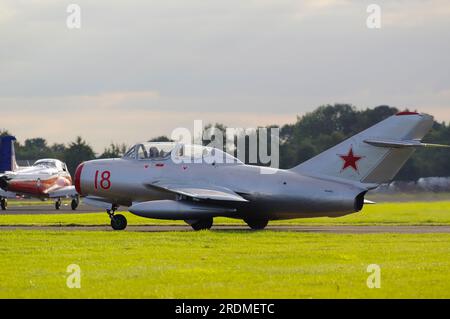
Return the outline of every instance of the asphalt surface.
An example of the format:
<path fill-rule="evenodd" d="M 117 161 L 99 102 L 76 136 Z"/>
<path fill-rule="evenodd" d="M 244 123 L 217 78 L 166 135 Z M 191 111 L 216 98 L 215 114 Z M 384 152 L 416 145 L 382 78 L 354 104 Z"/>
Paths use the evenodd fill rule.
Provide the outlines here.
<path fill-rule="evenodd" d="M 294 225 L 277 225 L 269 226 L 265 230 L 269 231 L 292 232 L 317 233 L 353 234 L 388 233 L 410 234 L 441 233 L 450 233 L 450 226 L 349 226 L 345 225 L 333 226 L 316 226 Z M 113 231 L 110 226 L 45 226 L 23 225 L 17 226 L 0 226 L 0 231 L 13 230 L 19 229 L 23 230 L 62 231 Z M 191 227 L 187 225 L 155 225 L 137 226 L 129 225 L 125 231 L 138 232 L 162 232 L 185 231 L 193 231 Z M 212 227 L 212 231 L 231 231 L 252 232 L 247 226 L 242 225 L 217 225 Z"/>
<path fill-rule="evenodd" d="M 358 226 L 352 225 L 337 225 L 333 226 L 327 225 L 269 225 L 265 230 L 274 231 L 284 231 L 311 233 L 361 234 L 368 233 L 394 233 L 409 234 L 432 233 L 450 233 L 450 226 L 435 226 L 419 225 L 415 226 L 383 225 Z M 0 211 L 0 215 L 51 214 L 84 213 L 98 212 L 100 209 L 82 204 L 78 207 L 76 211 L 71 211 L 70 203 L 62 206 L 60 210 L 54 209 L 53 203 L 51 202 L 47 205 L 10 206 L 6 211 Z M 22 225 L 12 226 L 4 226 L 0 225 L 0 231 L 19 229 L 26 230 L 79 231 L 113 231 L 109 225 L 99 226 L 61 226 L 57 225 L 53 226 Z M 191 227 L 187 225 L 147 225 L 143 226 L 133 225 L 129 225 L 125 231 L 144 232 L 160 232 L 183 231 L 193 231 Z M 214 225 L 212 231 L 235 231 L 250 232 L 251 230 L 246 225 Z M 107 217 L 105 213 L 105 225 L 107 222 Z"/>
<path fill-rule="evenodd" d="M 54 208 L 54 202 L 49 201 L 48 204 L 36 205 L 27 205 L 21 206 L 9 205 L 6 211 L 0 210 L 0 215 L 5 215 L 44 214 L 57 214 L 80 213 L 86 213 L 97 212 L 101 209 L 88 206 L 81 203 L 75 212 L 71 208 L 70 203 L 63 203 L 59 211 Z"/>

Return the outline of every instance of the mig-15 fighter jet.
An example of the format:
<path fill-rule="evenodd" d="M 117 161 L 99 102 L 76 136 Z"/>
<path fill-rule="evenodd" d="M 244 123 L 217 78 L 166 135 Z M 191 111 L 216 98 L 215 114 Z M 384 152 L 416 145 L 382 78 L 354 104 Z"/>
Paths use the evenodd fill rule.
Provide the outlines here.
<path fill-rule="evenodd" d="M 338 217 L 360 211 L 367 202 L 364 197 L 368 191 L 377 188 L 380 184 L 390 182 L 416 149 L 422 147 L 443 147 L 420 142 L 431 129 L 434 122 L 432 116 L 410 112 L 401 112 L 348 139 L 311 159 L 290 169 L 263 168 L 245 164 L 236 158 L 215 148 L 177 143 L 144 143 L 133 146 L 122 158 L 94 160 L 80 164 L 75 173 L 75 185 L 79 194 L 85 196 L 84 203 L 104 208 L 110 217 L 112 229 L 119 230 L 126 229 L 127 221 L 124 216 L 115 213 L 119 206 L 124 206 L 135 215 L 150 218 L 186 221 L 195 230 L 212 228 L 214 217 L 221 216 L 242 219 L 253 229 L 262 229 L 272 220 L 315 217 Z"/>

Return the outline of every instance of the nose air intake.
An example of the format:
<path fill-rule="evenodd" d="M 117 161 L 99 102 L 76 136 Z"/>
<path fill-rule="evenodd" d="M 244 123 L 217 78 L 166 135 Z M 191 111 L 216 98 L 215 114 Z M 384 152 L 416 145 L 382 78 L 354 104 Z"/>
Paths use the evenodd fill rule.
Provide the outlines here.
<path fill-rule="evenodd" d="M 75 172 L 74 180 L 75 188 L 78 194 L 82 195 L 81 184 L 81 174 L 83 169 L 84 163 L 81 163 L 77 168 Z"/>

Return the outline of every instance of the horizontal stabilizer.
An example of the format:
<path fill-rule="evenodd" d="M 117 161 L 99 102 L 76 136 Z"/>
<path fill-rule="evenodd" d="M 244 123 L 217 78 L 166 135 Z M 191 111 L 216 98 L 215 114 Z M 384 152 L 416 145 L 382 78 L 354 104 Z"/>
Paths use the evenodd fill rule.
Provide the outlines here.
<path fill-rule="evenodd" d="M 378 139 L 365 139 L 364 142 L 373 146 L 379 147 L 396 148 L 419 147 L 427 147 L 446 148 L 450 148 L 450 146 L 448 145 L 436 144 L 422 143 L 421 141 L 417 140 L 398 140 Z"/>
<path fill-rule="evenodd" d="M 0 189 L 0 198 L 15 198 L 17 197 L 16 193 L 5 191 L 2 189 Z"/>
<path fill-rule="evenodd" d="M 54 191 L 52 191 L 48 193 L 49 197 L 52 198 L 61 198 L 76 197 L 78 194 L 74 186 L 67 186 Z"/>

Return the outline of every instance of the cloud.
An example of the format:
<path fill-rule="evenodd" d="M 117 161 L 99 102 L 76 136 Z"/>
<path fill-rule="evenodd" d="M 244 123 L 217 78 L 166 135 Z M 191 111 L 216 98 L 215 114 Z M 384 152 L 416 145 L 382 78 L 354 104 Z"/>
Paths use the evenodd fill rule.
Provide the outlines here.
<path fill-rule="evenodd" d="M 401 109 L 406 108 L 414 109 L 434 115 L 438 121 L 450 121 L 450 89 L 429 93 L 420 92 L 416 95 L 391 97 L 392 104 L 382 98 L 373 99 L 378 95 L 376 91 L 367 89 L 347 96 L 343 95 L 318 98 L 308 102 L 302 101 L 295 97 L 269 97 L 264 100 L 257 96 L 220 98 L 196 97 L 174 97 L 162 95 L 155 91 L 129 91 L 107 92 L 95 95 L 55 97 L 13 98 L 0 98 L 2 121 L 1 128 L 7 129 L 18 137 L 19 141 L 32 137 L 45 137 L 50 143 L 58 142 L 69 143 L 79 134 L 89 141 L 97 152 L 101 152 L 105 146 L 112 142 L 124 142 L 131 144 L 160 135 L 169 135 L 177 127 L 192 128 L 194 120 L 201 120 L 205 123 L 222 123 L 228 126 L 245 128 L 276 124 L 281 125 L 295 122 L 296 116 L 312 110 L 319 105 L 337 102 L 350 103 L 362 108 L 385 104 L 396 106 Z M 228 106 L 234 104 L 245 106 L 240 110 Z M 363 102 L 369 99 L 374 102 L 368 105 Z M 405 105 L 402 101 L 409 101 Z"/>
<path fill-rule="evenodd" d="M 0 26 L 10 21 L 13 19 L 16 13 L 16 9 L 15 11 L 11 6 L 6 3 L 0 3 Z"/>
<path fill-rule="evenodd" d="M 407 1 L 386 1 L 382 2 L 382 23 L 384 27 L 416 28 L 425 27 L 434 25 L 439 28 L 442 24 L 447 25 L 450 18 L 450 2 L 446 0 L 409 0 Z"/>
<path fill-rule="evenodd" d="M 22 137 L 35 136 L 47 137 L 52 141 L 70 141 L 76 134 L 83 134 L 99 150 L 111 140 L 131 142 L 160 134 L 168 134 L 175 125 L 198 118 L 240 126 L 263 125 L 269 119 L 280 125 L 322 104 L 348 102 L 363 108 L 384 104 L 435 112 L 439 120 L 449 120 L 450 96 L 444 92 L 450 88 L 450 41 L 449 6 L 445 0 L 378 1 L 382 8 L 382 29 L 369 31 L 366 26 L 366 6 L 374 1 L 326 0 L 257 0 L 243 1 L 163 0 L 147 2 L 131 1 L 77 1 L 82 11 L 82 29 L 70 30 L 66 28 L 67 3 L 55 0 L 27 2 L 25 6 L 19 1 L 7 0 L 0 3 L 0 106 L 2 125 Z"/>
<path fill-rule="evenodd" d="M 105 111 L 109 111 L 113 108 L 120 107 L 125 104 L 129 106 L 134 106 L 141 105 L 148 102 L 148 100 L 154 100 L 159 98 L 160 94 L 156 91 L 146 90 L 148 91 L 124 91 L 103 93 L 96 95 L 91 95 L 75 97 L 76 96 L 69 97 L 69 99 L 77 99 L 80 107 L 89 108 L 95 107 L 101 109 Z"/>
<path fill-rule="evenodd" d="M 225 110 L 215 109 L 209 112 L 187 111 L 157 111 L 142 107 L 136 107 L 136 103 L 141 103 L 140 98 L 149 100 L 158 99 L 156 95 L 150 92 L 134 93 L 125 93 L 121 92 L 104 94 L 99 96 L 51 98 L 32 99 L 35 107 L 19 114 L 13 109 L 2 111 L 2 129 L 7 129 L 21 141 L 31 137 L 44 137 L 51 143 L 68 143 L 80 135 L 90 142 L 97 153 L 102 152 L 104 147 L 112 142 L 123 142 L 130 144 L 146 140 L 159 135 L 170 135 L 173 130 L 178 127 L 185 127 L 192 130 L 194 120 L 202 120 L 204 124 L 220 122 L 232 127 L 256 127 L 261 125 L 282 124 L 295 121 L 295 116 L 290 114 L 262 112 L 257 116 L 252 112 L 229 112 Z M 9 99 L 10 106 L 21 102 L 13 99 Z M 0 103 L 5 104 L 4 100 L 0 99 Z"/>

